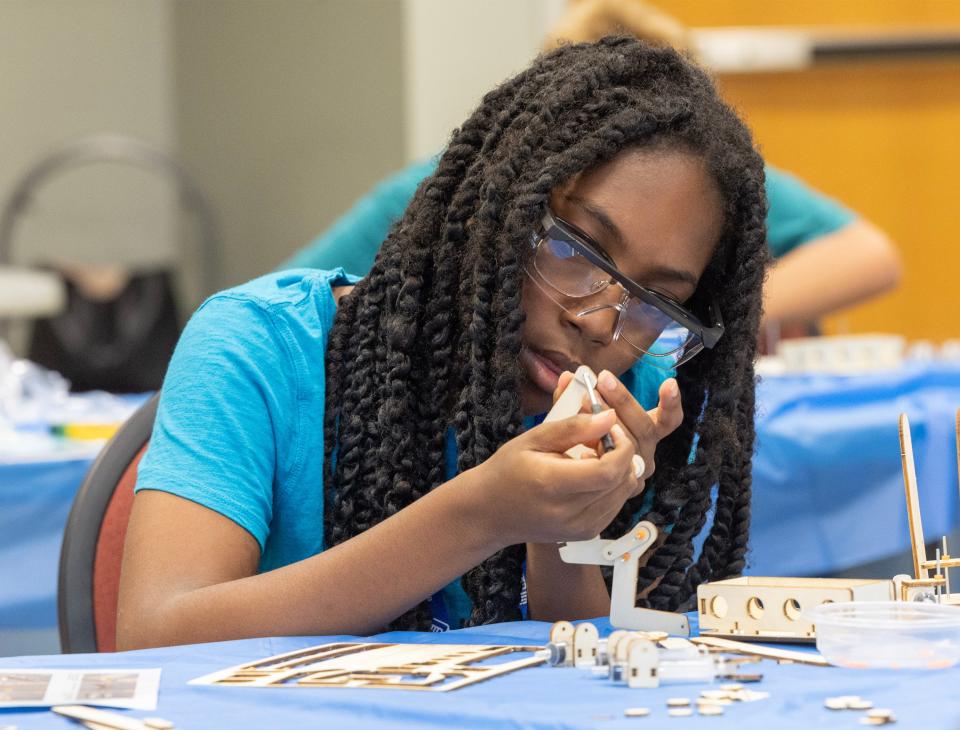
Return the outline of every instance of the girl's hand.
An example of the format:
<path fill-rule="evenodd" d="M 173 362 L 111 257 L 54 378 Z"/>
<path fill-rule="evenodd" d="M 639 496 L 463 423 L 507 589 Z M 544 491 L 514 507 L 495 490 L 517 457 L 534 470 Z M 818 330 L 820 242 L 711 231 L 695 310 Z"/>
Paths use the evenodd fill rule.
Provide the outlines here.
<path fill-rule="evenodd" d="M 532 542 L 555 542 L 591 539 L 601 532 L 613 519 L 633 492 L 637 482 L 633 468 L 633 443 L 617 422 L 616 412 L 607 410 L 597 415 L 580 414 L 564 420 L 541 424 L 506 443 L 477 468 L 484 489 L 483 512 L 489 519 L 487 530 L 495 531 L 504 545 Z M 611 434 L 616 448 L 596 458 L 572 459 L 563 453 L 574 445 L 595 442 L 607 433 Z"/>
<path fill-rule="evenodd" d="M 602 403 L 616 411 L 619 424 L 623 427 L 631 441 L 636 452 L 642 457 L 645 467 L 644 472 L 637 480 L 633 496 L 640 494 L 644 489 L 646 480 L 655 472 L 655 450 L 658 442 L 674 431 L 682 423 L 683 413 L 677 380 L 671 378 L 662 383 L 659 389 L 660 402 L 656 408 L 646 412 L 629 390 L 609 371 L 604 370 L 598 376 L 597 394 Z M 555 400 L 563 391 L 574 375 L 564 372 L 559 379 Z M 590 413 L 590 400 L 585 396 L 582 412 Z"/>
<path fill-rule="evenodd" d="M 659 405 L 649 411 L 644 410 L 627 388 L 610 371 L 602 371 L 598 377 L 598 394 L 604 402 L 617 412 L 618 419 L 634 443 L 646 466 L 642 480 L 648 479 L 654 473 L 655 465 L 654 454 L 658 442 L 674 431 L 684 419 L 678 384 L 674 378 L 667 379 L 659 388 Z"/>

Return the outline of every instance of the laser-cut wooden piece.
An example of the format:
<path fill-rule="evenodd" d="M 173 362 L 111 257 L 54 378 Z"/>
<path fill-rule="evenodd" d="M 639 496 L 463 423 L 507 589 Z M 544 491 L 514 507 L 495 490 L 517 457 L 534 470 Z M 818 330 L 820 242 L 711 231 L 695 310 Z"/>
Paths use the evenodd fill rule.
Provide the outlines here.
<path fill-rule="evenodd" d="M 928 560 L 920 512 L 919 493 L 909 420 L 906 414 L 901 413 L 898 422 L 907 512 L 914 568 L 914 577 L 903 575 L 894 577 L 898 600 L 931 600 L 952 605 L 960 605 L 960 594 L 950 593 L 949 569 L 960 567 L 960 559 L 951 557 L 947 549 L 946 538 L 943 538 L 943 550 L 938 550 L 934 560 Z M 955 415 L 956 441 L 958 464 L 960 469 L 960 408 Z"/>
<path fill-rule="evenodd" d="M 572 623 L 568 621 L 558 621 L 553 624 L 550 633 L 550 644 L 558 645 L 563 647 L 563 660 L 560 666 L 573 666 L 575 661 L 574 650 L 575 635 L 576 629 Z"/>
<path fill-rule="evenodd" d="M 573 646 L 574 650 L 574 666 L 592 666 L 596 664 L 599 641 L 599 632 L 595 625 L 588 622 L 584 622 L 577 626 L 575 630 Z"/>
<path fill-rule="evenodd" d="M 906 414 L 900 414 L 898 423 L 901 452 L 901 459 L 907 508 L 908 525 L 911 539 L 914 567 L 914 574 L 917 579 L 929 579 L 929 572 L 921 566 L 921 561 L 925 559 L 926 553 L 919 502 L 915 465 L 909 421 Z"/>
<path fill-rule="evenodd" d="M 545 663 L 546 657 L 537 654 L 543 647 L 524 646 L 363 643 L 344 642 L 316 646 L 238 665 L 191 680 L 189 684 L 254 687 L 347 688 L 399 689 L 441 692 L 450 691 L 521 669 Z M 533 656 L 505 662 L 479 665 L 486 661 L 514 653 L 529 653 Z"/>
<path fill-rule="evenodd" d="M 889 580 L 764 577 L 748 576 L 701 584 L 697 590 L 700 636 L 725 636 L 745 640 L 770 640 L 813 643 L 816 637 L 815 626 L 802 615 L 805 610 L 821 603 L 881 600 L 894 600 L 894 583 Z"/>
<path fill-rule="evenodd" d="M 656 646 L 652 641 L 642 638 L 635 638 L 629 641 L 626 677 L 628 686 L 632 688 L 651 688 L 659 686 L 659 652 Z"/>
<path fill-rule="evenodd" d="M 689 635 L 689 625 L 685 615 L 640 608 L 636 605 L 637 583 L 640 559 L 656 542 L 658 529 L 650 522 L 642 521 L 617 540 L 607 540 L 598 536 L 590 540 L 566 542 L 560 549 L 560 557 L 567 563 L 613 566 L 610 621 L 613 626 L 624 629 L 665 631 L 671 634 Z M 578 368 L 573 378 L 545 418 L 545 422 L 568 418 L 580 412 L 589 382 L 596 382 L 596 375 L 585 365 Z M 587 446 L 578 445 L 564 453 L 573 458 L 579 458 L 584 449 L 593 452 Z"/>
<path fill-rule="evenodd" d="M 690 638 L 692 643 L 727 652 L 743 654 L 778 660 L 784 660 L 797 663 L 809 664 L 819 666 L 831 666 L 820 654 L 809 653 L 776 648 L 736 641 L 715 637 L 700 637 Z"/>

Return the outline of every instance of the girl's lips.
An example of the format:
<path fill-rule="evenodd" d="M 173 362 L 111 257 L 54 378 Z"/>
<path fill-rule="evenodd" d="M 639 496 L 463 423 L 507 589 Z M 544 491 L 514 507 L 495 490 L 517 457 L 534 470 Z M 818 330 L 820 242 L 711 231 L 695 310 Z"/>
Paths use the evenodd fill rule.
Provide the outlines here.
<path fill-rule="evenodd" d="M 521 352 L 520 359 L 532 383 L 545 392 L 551 394 L 556 389 L 561 371 L 556 363 L 528 348 L 524 348 Z"/>

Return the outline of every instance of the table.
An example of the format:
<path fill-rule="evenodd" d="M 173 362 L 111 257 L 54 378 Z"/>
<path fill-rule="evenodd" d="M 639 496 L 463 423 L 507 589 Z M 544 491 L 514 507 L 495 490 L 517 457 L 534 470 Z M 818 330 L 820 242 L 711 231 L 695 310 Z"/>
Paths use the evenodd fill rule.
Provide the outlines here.
<path fill-rule="evenodd" d="M 0 441 L 0 656 L 18 653 L 51 653 L 59 650 L 56 597 L 60 544 L 73 499 L 86 473 L 102 447 L 101 442 L 60 439 L 38 431 L 14 438 L 6 431 Z M 74 413 L 83 413 L 83 407 L 100 410 L 108 408 L 121 420 L 134 411 L 148 398 L 149 394 L 115 396 L 100 393 L 72 395 L 70 402 Z"/>
<path fill-rule="evenodd" d="M 94 454 L 58 461 L 0 465 L 0 655 L 29 652 L 49 653 L 58 651 L 56 592 L 60 543 L 73 498 L 94 458 Z"/>
<path fill-rule="evenodd" d="M 758 393 L 758 448 L 754 464 L 753 526 L 747 572 L 756 575 L 826 575 L 909 550 L 896 418 L 902 410 L 910 414 L 926 536 L 931 541 L 952 530 L 958 523 L 957 468 L 954 435 L 954 409 L 960 405 L 960 364 L 914 363 L 896 371 L 854 377 L 828 376 L 784 376 L 762 380 Z M 61 536 L 72 499 L 93 456 L 29 464 L 0 464 L 0 655 L 16 653 L 47 653 L 56 651 L 56 579 Z M 892 577 L 881 569 L 879 575 L 862 577 Z"/>
<path fill-rule="evenodd" d="M 668 721 L 665 702 L 668 697 L 696 697 L 706 684 L 673 684 L 654 689 L 631 689 L 592 677 L 580 669 L 538 666 L 445 694 L 408 691 L 352 689 L 264 689 L 186 685 L 190 679 L 243 662 L 330 641 L 348 640 L 352 637 L 301 637 L 246 640 L 102 655 L 69 655 L 4 659 L 3 668 L 163 668 L 157 711 L 135 713 L 138 717 L 157 715 L 171 720 L 180 728 L 292 728 L 296 727 L 459 728 L 592 728 L 663 727 Z M 826 696 L 856 694 L 895 711 L 900 727 L 955 728 L 960 720 L 960 695 L 954 690 L 960 678 L 960 668 L 928 672 L 866 671 L 764 662 L 756 666 L 765 679 L 752 687 L 772 694 L 765 700 L 728 706 L 723 718 L 690 717 L 683 724 L 758 730 L 822 727 L 856 728 L 859 712 L 826 710 L 823 705 Z M 379 635 L 373 639 L 393 642 L 545 644 L 550 625 L 542 622 L 515 622 L 439 634 L 399 632 Z M 47 711 L 0 711 L 0 724 L 15 724 L 20 730 L 77 728 Z M 652 709 L 647 719 L 624 718 L 623 710 L 637 705 Z M 596 621 L 602 636 L 610 632 L 609 623 Z"/>

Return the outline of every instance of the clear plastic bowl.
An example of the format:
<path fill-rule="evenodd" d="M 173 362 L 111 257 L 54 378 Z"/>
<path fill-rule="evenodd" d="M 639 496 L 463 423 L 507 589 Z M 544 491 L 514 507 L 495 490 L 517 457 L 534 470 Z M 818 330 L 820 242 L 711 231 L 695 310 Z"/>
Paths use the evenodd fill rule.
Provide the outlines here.
<path fill-rule="evenodd" d="M 832 664 L 847 668 L 922 669 L 938 669 L 953 666 L 960 658 L 960 607 L 936 604 L 892 601 L 865 601 L 823 604 L 806 611 L 805 616 L 816 626 L 816 645 L 823 657 Z"/>

